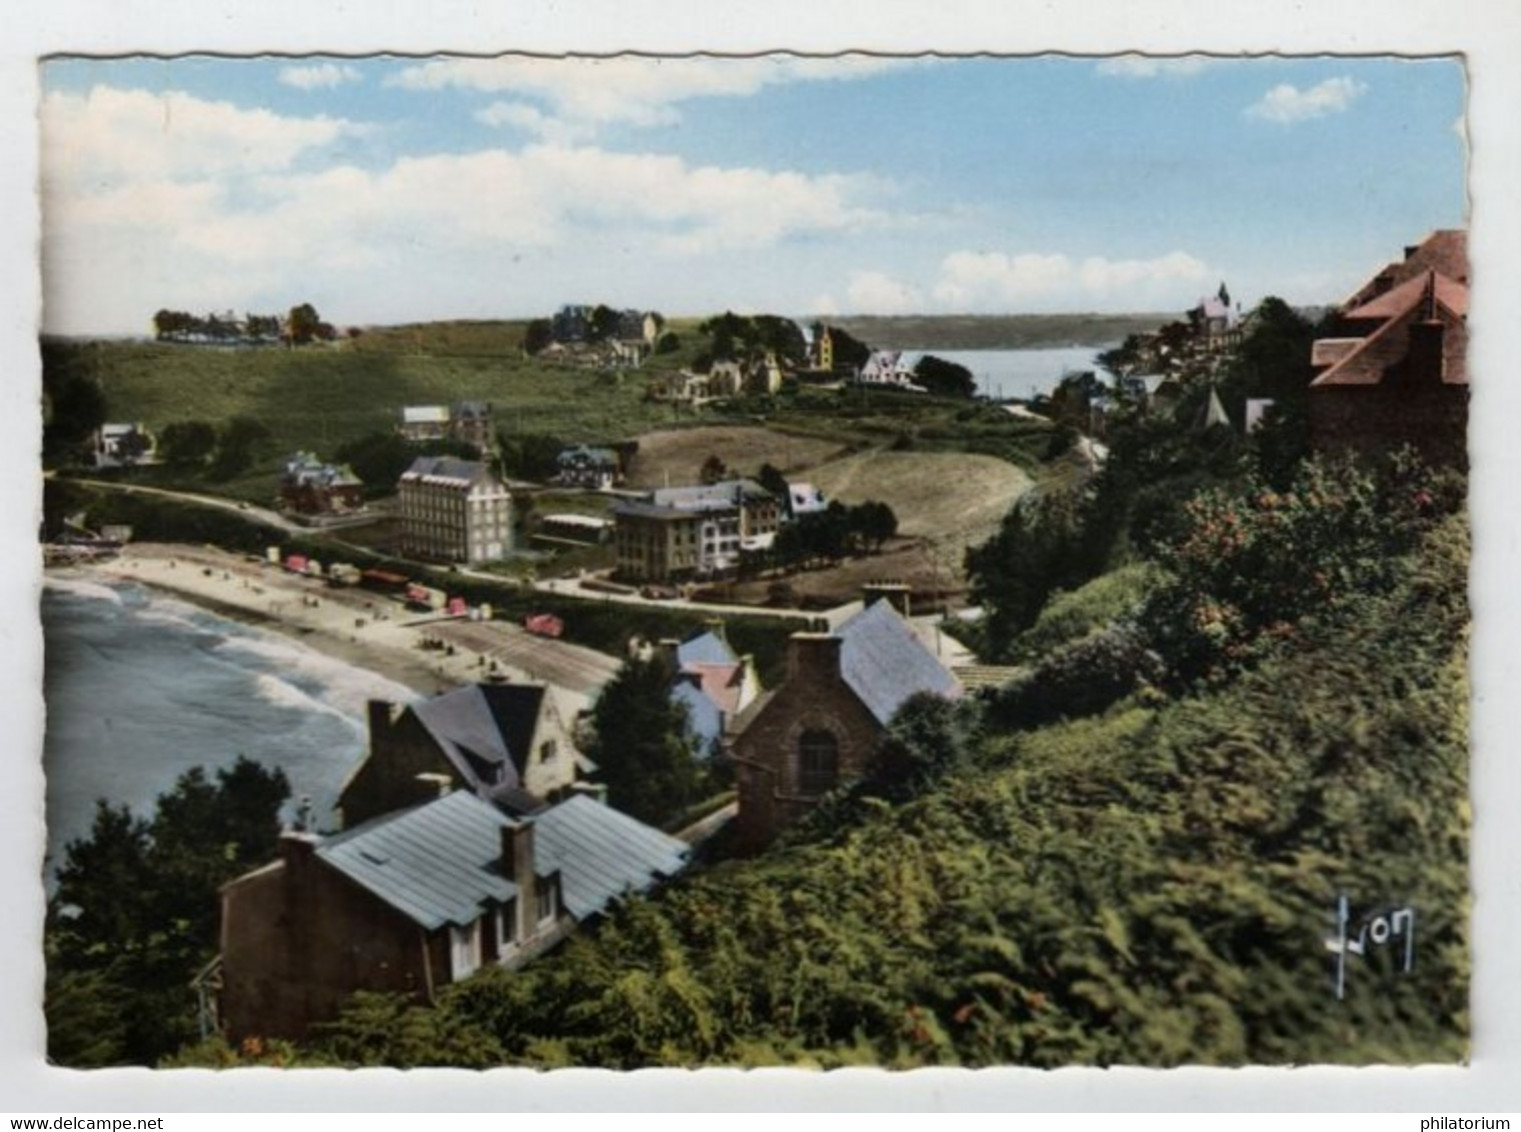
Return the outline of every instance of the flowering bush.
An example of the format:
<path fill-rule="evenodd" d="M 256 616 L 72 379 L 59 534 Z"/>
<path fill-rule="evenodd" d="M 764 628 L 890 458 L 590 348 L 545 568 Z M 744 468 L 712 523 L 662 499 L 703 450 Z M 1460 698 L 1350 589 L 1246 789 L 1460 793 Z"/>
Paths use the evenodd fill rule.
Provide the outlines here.
<path fill-rule="evenodd" d="M 1401 455 L 1376 479 L 1351 463 L 1306 462 L 1288 490 L 1278 491 L 1257 477 L 1233 488 L 1216 487 L 1202 491 L 1184 506 L 1184 528 L 1175 540 L 1153 546 L 1153 556 L 1171 573 L 1171 581 L 1157 590 L 1140 618 L 1149 641 L 1167 660 L 1174 678 L 1186 683 L 1198 677 L 1220 679 L 1250 662 L 1275 638 L 1292 635 L 1302 618 L 1337 607 L 1350 597 L 1387 591 L 1397 575 L 1399 560 L 1423 530 L 1461 504 L 1461 482 L 1435 474 L 1408 455 Z"/>

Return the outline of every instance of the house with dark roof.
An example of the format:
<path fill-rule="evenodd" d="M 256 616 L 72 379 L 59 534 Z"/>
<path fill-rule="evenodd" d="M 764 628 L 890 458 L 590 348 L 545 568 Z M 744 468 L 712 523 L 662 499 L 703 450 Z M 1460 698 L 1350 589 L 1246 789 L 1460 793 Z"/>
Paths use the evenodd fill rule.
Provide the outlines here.
<path fill-rule="evenodd" d="M 356 990 L 400 993 L 431 1004 L 440 989 L 490 966 L 513 968 L 552 947 L 575 928 L 629 894 L 645 891 L 685 868 L 688 846 L 586 796 L 573 797 L 530 817 L 511 817 L 470 791 L 457 791 L 367 820 L 331 837 L 296 831 L 282 836 L 279 860 L 231 881 L 222 891 L 220 1019 L 227 1038 L 236 1043 L 250 1037 L 302 1038 L 314 1024 L 335 1017 Z"/>
<path fill-rule="evenodd" d="M 512 549 L 511 494 L 483 463 L 447 457 L 422 456 L 415 459 L 398 481 L 396 514 L 400 521 L 400 547 L 405 554 L 472 565 L 501 558 Z"/>
<path fill-rule="evenodd" d="M 621 462 L 618 453 L 612 449 L 579 444 L 560 450 L 556 459 L 558 470 L 556 482 L 561 485 L 604 491 L 616 486 L 623 479 Z"/>
<path fill-rule="evenodd" d="M 829 633 L 797 633 L 790 638 L 788 676 L 778 688 L 762 694 L 733 721 L 725 740 L 726 752 L 736 771 L 739 805 L 735 826 L 739 843 L 754 850 L 770 842 L 780 829 L 816 806 L 823 796 L 864 774 L 893 717 L 908 700 L 922 692 L 954 699 L 962 693 L 958 679 L 922 644 L 888 598 L 874 602 Z"/>
<path fill-rule="evenodd" d="M 661 647 L 672 674 L 671 698 L 685 708 L 694 743 L 694 755 L 706 760 L 720 753 L 725 727 L 759 697 L 761 687 L 753 658 L 737 655 L 720 631 L 709 630 L 684 642 L 663 641 Z"/>
<path fill-rule="evenodd" d="M 281 478 L 279 492 L 282 506 L 299 514 L 326 515 L 350 513 L 364 508 L 363 484 L 349 467 L 322 463 L 313 453 L 301 451 L 294 454 L 287 462 Z"/>
<path fill-rule="evenodd" d="M 1431 462 L 1463 467 L 1467 463 L 1468 374 L 1467 357 L 1468 265 L 1464 230 L 1441 230 L 1405 250 L 1404 260 L 1385 266 L 1352 294 L 1339 315 L 1340 333 L 1314 342 L 1311 365 L 1319 372 L 1310 385 L 1309 421 L 1311 445 L 1319 451 L 1350 452 L 1376 457 L 1409 444 Z"/>
<path fill-rule="evenodd" d="M 648 494 L 644 499 L 620 502 L 612 508 L 619 577 L 633 581 L 671 582 L 725 575 L 738 568 L 742 552 L 768 546 L 779 526 L 782 502 L 753 480 L 744 479 L 705 485 L 665 488 Z"/>
<path fill-rule="evenodd" d="M 463 401 L 451 405 L 449 412 L 449 434 L 452 439 L 472 446 L 481 454 L 491 452 L 495 446 L 492 424 L 492 408 L 489 402 L 479 401 Z"/>
<path fill-rule="evenodd" d="M 559 705 L 552 689 L 543 684 L 480 684 L 461 687 L 433 698 L 404 706 L 374 699 L 368 703 L 369 750 L 341 788 L 338 802 L 345 824 L 351 826 L 420 801 L 440 783 L 475 795 L 513 813 L 529 813 L 582 785 L 595 766 L 576 746 L 572 722 Z"/>

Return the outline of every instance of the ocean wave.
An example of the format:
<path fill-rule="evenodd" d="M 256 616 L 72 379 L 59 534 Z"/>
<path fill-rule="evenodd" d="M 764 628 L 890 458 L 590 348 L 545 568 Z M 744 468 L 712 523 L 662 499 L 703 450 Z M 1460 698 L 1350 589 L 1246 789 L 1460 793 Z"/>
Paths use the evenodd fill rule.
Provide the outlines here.
<path fill-rule="evenodd" d="M 329 656 L 301 643 L 267 631 L 238 626 L 218 647 L 218 652 L 239 654 L 256 659 L 294 689 L 311 697 L 313 702 L 355 719 L 363 719 L 367 700 L 378 699 L 410 703 L 420 698 L 412 689 L 372 671 Z"/>
<path fill-rule="evenodd" d="M 359 734 L 364 730 L 363 722 L 352 714 L 324 701 L 285 679 L 269 673 L 258 673 L 254 675 L 257 695 L 267 703 L 307 713 L 332 716 L 342 721 Z"/>
<path fill-rule="evenodd" d="M 119 607 L 124 603 L 120 590 L 108 584 L 52 574 L 44 574 L 44 588 L 78 597 L 106 601 Z"/>

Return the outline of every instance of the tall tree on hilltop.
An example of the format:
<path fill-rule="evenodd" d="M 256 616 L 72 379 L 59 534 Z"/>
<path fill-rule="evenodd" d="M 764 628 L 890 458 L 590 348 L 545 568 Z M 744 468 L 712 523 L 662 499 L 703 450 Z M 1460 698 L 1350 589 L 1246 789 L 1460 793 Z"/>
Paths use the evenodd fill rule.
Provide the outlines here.
<path fill-rule="evenodd" d="M 303 303 L 290 309 L 286 329 L 287 340 L 294 345 L 302 345 L 310 343 L 317 335 L 322 320 L 311 303 Z"/>

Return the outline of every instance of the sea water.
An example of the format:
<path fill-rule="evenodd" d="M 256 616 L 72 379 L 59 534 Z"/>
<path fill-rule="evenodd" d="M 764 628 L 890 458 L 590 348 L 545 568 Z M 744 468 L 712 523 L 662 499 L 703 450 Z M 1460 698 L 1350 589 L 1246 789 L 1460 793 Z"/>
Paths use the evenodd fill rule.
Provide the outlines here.
<path fill-rule="evenodd" d="M 1112 347 L 1103 345 L 1013 349 L 949 350 L 905 351 L 904 363 L 911 366 L 925 353 L 966 367 L 973 375 L 979 395 L 997 399 L 1028 399 L 1042 393 L 1050 394 L 1068 373 L 1097 369 L 1096 356 Z"/>
<path fill-rule="evenodd" d="M 89 835 L 98 798 L 150 817 L 159 794 L 170 791 L 181 774 L 199 765 L 210 777 L 242 755 L 287 774 L 294 800 L 310 796 L 320 823 L 332 824 L 331 808 L 345 779 L 366 748 L 365 703 L 371 698 L 410 702 L 418 698 L 412 690 L 382 676 L 332 658 L 277 633 L 226 619 L 143 586 L 48 576 L 43 592 L 46 812 L 47 875 L 56 871 L 69 840 Z"/>

